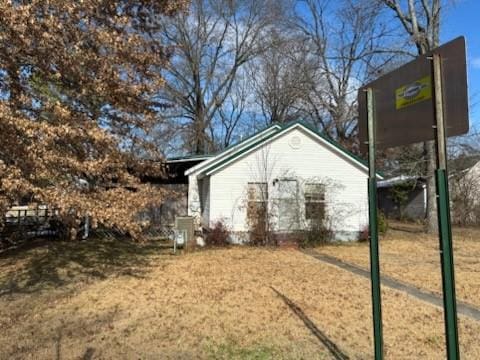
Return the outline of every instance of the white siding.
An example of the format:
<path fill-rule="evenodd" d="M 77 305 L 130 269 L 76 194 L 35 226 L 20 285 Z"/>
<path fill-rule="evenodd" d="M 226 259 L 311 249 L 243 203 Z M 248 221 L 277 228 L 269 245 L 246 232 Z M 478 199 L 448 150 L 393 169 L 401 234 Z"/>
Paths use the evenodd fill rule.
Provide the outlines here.
<path fill-rule="evenodd" d="M 211 224 L 209 224 L 210 220 L 210 178 L 206 177 L 201 180 L 201 203 L 202 221 L 202 225 L 207 227 Z"/>
<path fill-rule="evenodd" d="M 237 159 L 226 167 L 220 169 L 210 176 L 210 198 L 209 217 L 210 223 L 223 218 L 233 231 L 247 231 L 246 220 L 246 186 L 249 181 L 268 181 L 270 195 L 274 195 L 275 187 L 273 183 L 275 179 L 286 177 L 295 177 L 300 179 L 300 183 L 313 179 L 319 179 L 330 184 L 327 188 L 327 216 L 333 220 L 333 230 L 339 233 L 346 232 L 350 233 L 362 231 L 368 223 L 367 172 L 347 156 L 336 151 L 321 143 L 301 127 L 294 127 L 272 141 L 268 142 L 258 149 Z M 297 145 L 299 138 L 301 146 Z"/>
<path fill-rule="evenodd" d="M 195 217 L 195 224 L 197 228 L 201 226 L 201 206 L 199 188 L 199 186 L 196 175 L 189 175 L 188 192 L 188 215 Z"/>

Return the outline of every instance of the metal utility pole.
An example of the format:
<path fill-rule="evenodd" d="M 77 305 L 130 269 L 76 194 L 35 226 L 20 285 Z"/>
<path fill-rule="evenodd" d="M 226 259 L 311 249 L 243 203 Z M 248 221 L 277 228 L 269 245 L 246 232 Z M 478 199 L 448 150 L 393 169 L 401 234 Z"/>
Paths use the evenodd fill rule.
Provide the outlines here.
<path fill-rule="evenodd" d="M 372 88 L 367 88 L 367 110 L 368 144 L 368 158 L 369 172 L 368 185 L 369 207 L 369 228 L 370 248 L 371 280 L 372 303 L 373 313 L 374 344 L 375 360 L 383 360 L 383 338 L 382 323 L 381 300 L 380 276 L 379 257 L 378 232 L 377 203 L 377 187 L 375 158 L 376 130 L 375 117 L 374 94 Z"/>
<path fill-rule="evenodd" d="M 452 234 L 450 216 L 450 207 L 448 183 L 446 142 L 446 136 L 442 80 L 442 60 L 440 54 L 433 52 L 432 57 L 434 100 L 436 127 L 437 163 L 437 168 L 435 172 L 437 195 L 438 223 L 440 242 L 440 247 L 443 293 L 445 326 L 447 350 L 447 356 L 449 360 L 456 360 L 460 358 L 459 354 L 458 333 L 456 302 L 452 238 Z"/>

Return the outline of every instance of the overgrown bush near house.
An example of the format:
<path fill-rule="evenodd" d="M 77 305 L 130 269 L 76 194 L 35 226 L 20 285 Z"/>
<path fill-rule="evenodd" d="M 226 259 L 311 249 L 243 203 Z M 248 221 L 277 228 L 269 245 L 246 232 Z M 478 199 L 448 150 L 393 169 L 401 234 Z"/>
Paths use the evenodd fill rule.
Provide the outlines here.
<path fill-rule="evenodd" d="M 246 239 L 246 244 L 253 246 L 277 246 L 275 235 L 274 237 L 272 222 L 273 217 L 269 207 L 268 200 L 262 201 L 247 201 L 245 201 L 246 214 L 247 212 L 246 221 L 247 235 Z"/>
<path fill-rule="evenodd" d="M 205 245 L 208 247 L 223 247 L 229 245 L 229 240 L 230 232 L 228 228 L 222 220 L 218 220 L 212 228 L 208 229 L 207 233 L 205 237 Z"/>
<path fill-rule="evenodd" d="M 369 241 L 369 225 L 365 225 L 363 229 L 360 231 L 359 238 L 358 240 L 362 242 L 367 241 Z"/>
<path fill-rule="evenodd" d="M 332 232 L 331 230 L 324 220 L 321 219 L 317 220 L 311 220 L 307 230 L 305 232 L 303 239 L 299 245 L 302 247 L 312 247 L 326 244 L 331 240 L 332 236 Z"/>
<path fill-rule="evenodd" d="M 387 232 L 389 227 L 388 220 L 384 213 L 382 212 L 378 212 L 377 216 L 378 222 L 378 233 L 381 235 L 385 235 Z M 369 225 L 366 225 L 362 231 L 360 233 L 359 237 L 359 241 L 369 241 L 370 232 L 369 229 Z"/>
<path fill-rule="evenodd" d="M 274 215 L 270 206 L 269 205 L 268 192 L 266 188 L 252 188 L 248 189 L 246 203 L 248 235 L 248 243 L 253 246 L 276 246 L 277 244 L 276 238 L 271 231 L 272 227 L 272 222 Z"/>
<path fill-rule="evenodd" d="M 255 246 L 263 246 L 269 244 L 269 220 L 267 210 L 267 204 L 265 203 L 252 205 L 250 202 L 247 209 L 247 221 L 249 236 L 249 244 Z"/>

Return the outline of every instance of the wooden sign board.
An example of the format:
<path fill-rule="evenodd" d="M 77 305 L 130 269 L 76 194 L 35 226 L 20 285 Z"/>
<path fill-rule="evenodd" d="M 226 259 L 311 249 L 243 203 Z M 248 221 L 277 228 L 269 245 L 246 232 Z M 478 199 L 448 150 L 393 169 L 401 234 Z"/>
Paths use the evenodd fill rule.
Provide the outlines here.
<path fill-rule="evenodd" d="M 359 121 L 359 135 L 362 153 L 367 152 L 367 133 L 366 88 L 372 88 L 374 94 L 375 106 L 377 149 L 382 149 L 435 139 L 435 124 L 432 62 L 431 57 L 433 52 L 441 56 L 443 92 L 444 112 L 447 136 L 453 136 L 467 133 L 469 129 L 465 42 L 464 37 L 459 37 L 416 59 L 364 86 L 358 91 Z"/>

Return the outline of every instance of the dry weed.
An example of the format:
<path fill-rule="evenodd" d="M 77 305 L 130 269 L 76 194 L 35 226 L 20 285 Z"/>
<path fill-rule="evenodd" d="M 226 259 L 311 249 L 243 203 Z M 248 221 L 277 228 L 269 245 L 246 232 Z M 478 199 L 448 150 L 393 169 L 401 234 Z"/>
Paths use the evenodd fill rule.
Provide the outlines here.
<path fill-rule="evenodd" d="M 246 247 L 203 251 L 175 257 L 149 252 L 141 263 L 130 264 L 127 257 L 123 257 L 124 267 L 132 268 L 131 272 L 121 272 L 121 264 L 114 262 L 115 272 L 106 264 L 102 277 L 86 273 L 81 260 L 60 264 L 63 283 L 42 288 L 29 284 L 21 274 L 29 271 L 32 263 L 45 249 L 0 259 L 1 272 L 14 279 L 21 278 L 23 286 L 8 288 L 10 293 L 0 296 L 0 359 L 98 358 L 105 359 L 212 358 L 245 358 L 330 359 L 328 351 L 281 298 L 273 291 L 272 287 L 298 306 L 314 325 L 352 359 L 372 359 L 372 338 L 369 282 L 348 272 L 320 262 L 295 250 L 271 250 Z M 387 358 L 396 359 L 420 358 L 436 359 L 445 357 L 443 338 L 443 318 L 440 310 L 393 290 L 383 288 L 385 345 Z M 461 355 L 471 359 L 480 358 L 480 346 L 477 341 L 480 324 L 461 318 Z M 0 283 L 5 288 L 5 278 Z"/>

